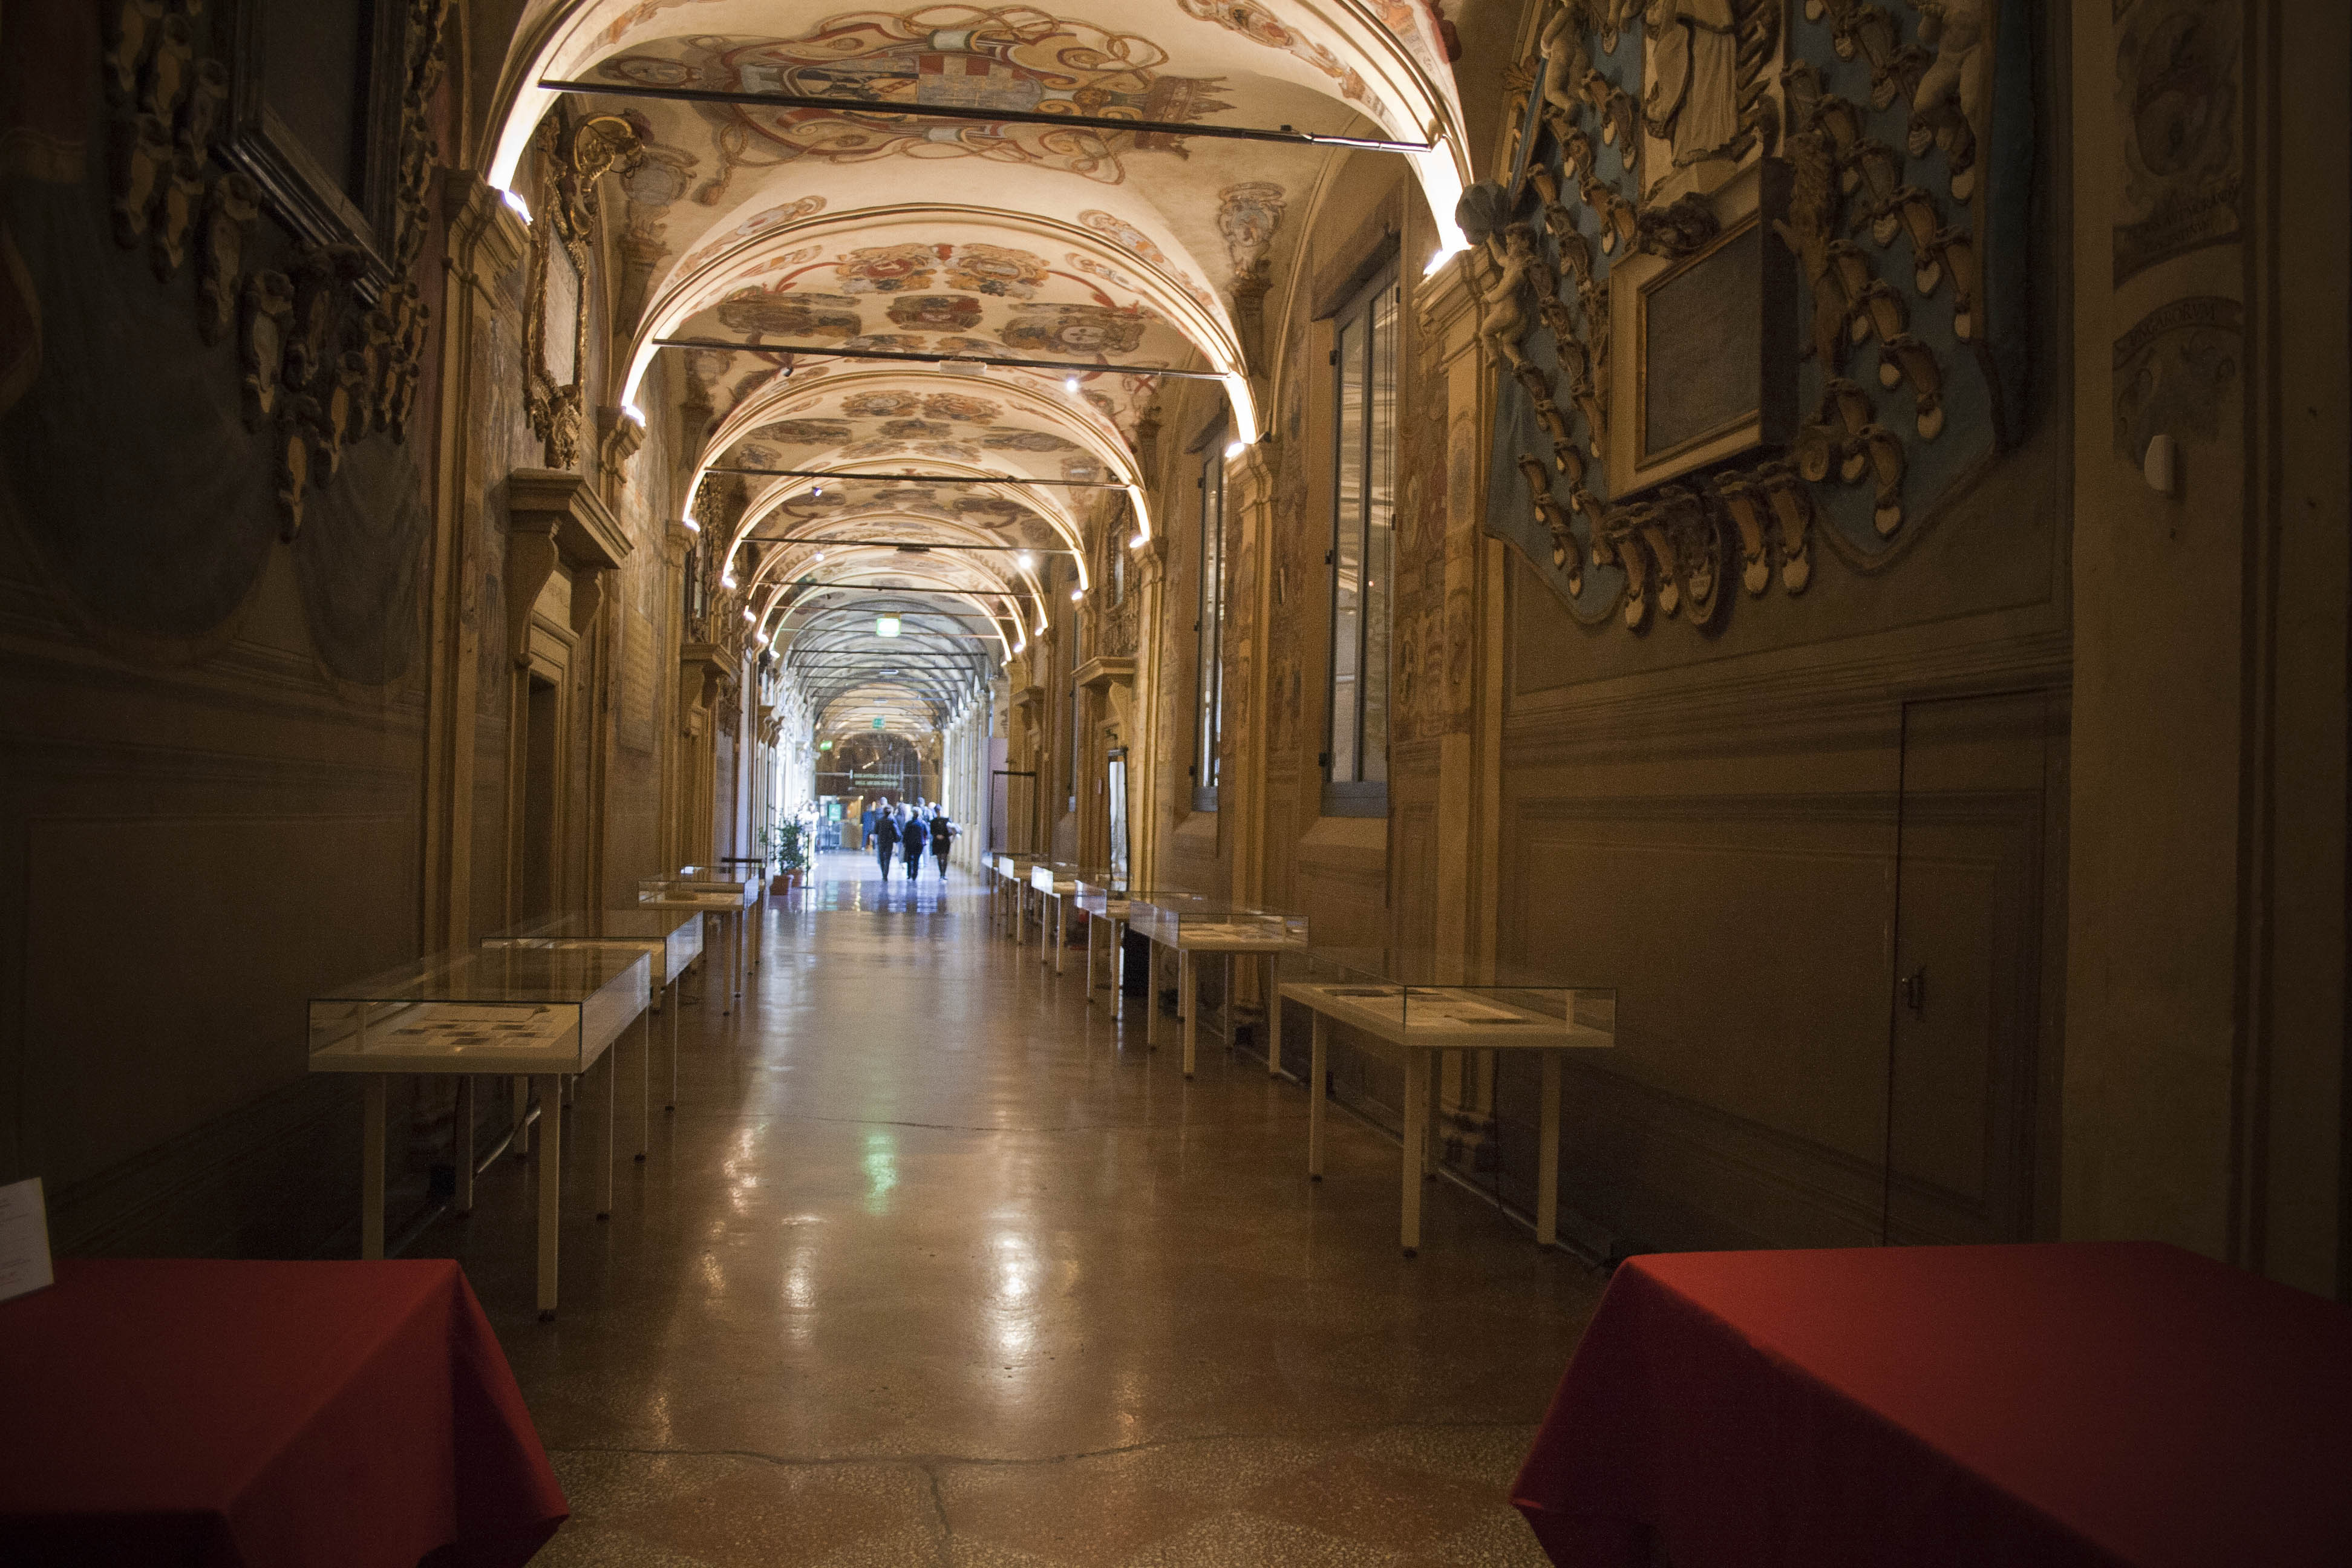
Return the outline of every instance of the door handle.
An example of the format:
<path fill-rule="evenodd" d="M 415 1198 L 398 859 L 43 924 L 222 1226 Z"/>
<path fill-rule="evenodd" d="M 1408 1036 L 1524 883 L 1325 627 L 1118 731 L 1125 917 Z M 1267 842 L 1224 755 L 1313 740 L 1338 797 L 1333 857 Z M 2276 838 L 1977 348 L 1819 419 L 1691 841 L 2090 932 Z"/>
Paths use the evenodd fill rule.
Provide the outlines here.
<path fill-rule="evenodd" d="M 1905 1006 L 1915 1016 L 1924 1015 L 1926 983 L 1926 972 L 1923 966 L 1898 982 L 1898 993 Z"/>

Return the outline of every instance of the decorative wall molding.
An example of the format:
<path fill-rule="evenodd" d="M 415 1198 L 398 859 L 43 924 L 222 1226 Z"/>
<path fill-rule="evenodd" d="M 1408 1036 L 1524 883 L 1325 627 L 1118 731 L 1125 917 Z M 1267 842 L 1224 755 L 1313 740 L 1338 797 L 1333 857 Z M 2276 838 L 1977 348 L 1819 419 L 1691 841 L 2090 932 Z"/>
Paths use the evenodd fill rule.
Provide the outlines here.
<path fill-rule="evenodd" d="M 1134 658 L 1098 655 L 1082 661 L 1074 672 L 1074 682 L 1086 690 L 1101 692 L 1114 686 L 1133 688 L 1137 661 Z"/>
<path fill-rule="evenodd" d="M 528 630 L 532 608 L 559 563 L 570 569 L 572 578 L 571 628 L 578 634 L 592 625 L 602 605 L 605 578 L 623 565 L 634 547 L 626 531 L 583 476 L 565 469 L 518 469 L 509 475 L 508 486 L 509 528 L 505 586 L 510 653 L 518 666 L 530 662 Z"/>
<path fill-rule="evenodd" d="M 713 710 L 722 702 L 733 684 L 733 671 L 717 646 L 707 642 L 682 643 L 679 652 L 680 684 L 678 703 L 683 734 L 700 735 Z"/>
<path fill-rule="evenodd" d="M 404 9 L 387 9 L 378 41 L 397 45 L 398 69 L 379 81 L 377 98 L 393 120 L 380 139 L 390 185 L 383 204 L 389 226 L 379 232 L 331 190 L 303 179 L 260 129 L 271 122 L 256 94 L 257 12 L 242 9 L 238 71 L 198 50 L 202 0 L 107 0 L 101 77 L 113 130 L 110 178 L 114 236 L 126 248 L 145 243 L 159 283 L 169 283 L 196 252 L 199 335 L 209 344 L 236 331 L 247 427 L 271 430 L 284 538 L 299 533 L 307 493 L 335 477 L 346 445 L 380 432 L 404 441 L 417 389 L 429 312 L 412 274 L 427 236 L 429 184 L 436 153 L 427 110 L 442 78 L 450 0 L 409 0 Z M 297 259 L 288 270 L 247 270 L 246 249 L 250 226 L 267 209 L 297 237 Z"/>
<path fill-rule="evenodd" d="M 626 174 L 641 165 L 646 153 L 633 124 L 612 114 L 576 115 L 567 106 L 548 117 L 532 142 L 537 188 L 546 210 L 532 226 L 522 342 L 526 414 L 544 447 L 544 460 L 553 468 L 570 468 L 579 460 L 591 342 L 591 264 L 599 248 L 601 219 L 598 183 L 608 173 Z"/>
<path fill-rule="evenodd" d="M 1993 340 L 2021 329 L 2015 287 L 1996 291 L 1983 258 L 1997 250 L 2006 276 L 2021 269 L 2030 153 L 2024 20 L 1997 0 L 1914 5 L 1908 21 L 1866 0 L 1809 0 L 1784 30 L 1778 0 L 1731 0 L 1724 27 L 1688 6 L 1550 0 L 1528 58 L 1512 74 L 1510 183 L 1474 186 L 1457 215 L 1475 245 L 1459 264 L 1478 298 L 1481 343 L 1502 379 L 1488 497 L 1489 529 L 1514 543 L 1584 623 L 1614 610 L 1636 631 L 1659 615 L 1709 627 L 1727 611 L 1733 579 L 1749 595 L 1803 592 L 1813 575 L 1813 534 L 1825 526 L 1864 557 L 1885 552 L 1908 518 L 1949 491 L 1988 452 L 2014 443 L 2021 357 Z M 1852 375 L 1852 356 L 1875 340 L 1874 378 Z"/>

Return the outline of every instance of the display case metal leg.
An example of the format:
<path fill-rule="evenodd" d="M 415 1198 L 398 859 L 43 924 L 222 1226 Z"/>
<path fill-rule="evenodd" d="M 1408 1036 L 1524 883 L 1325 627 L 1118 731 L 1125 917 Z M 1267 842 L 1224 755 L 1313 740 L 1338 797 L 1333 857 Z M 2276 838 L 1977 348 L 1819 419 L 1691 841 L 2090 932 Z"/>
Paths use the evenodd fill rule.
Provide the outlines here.
<path fill-rule="evenodd" d="M 1324 1133 L 1326 1105 L 1325 1078 L 1327 1069 L 1328 1044 L 1325 1017 L 1318 1009 L 1311 1014 L 1310 1035 L 1310 1064 L 1307 1083 L 1310 1097 L 1308 1128 L 1308 1173 L 1312 1180 L 1320 1180 L 1323 1173 Z"/>
<path fill-rule="evenodd" d="M 362 1159 L 361 1256 L 366 1259 L 381 1259 L 384 1255 L 385 1159 L 387 1104 L 387 1077 L 382 1073 L 364 1074 L 362 1088 Z"/>
<path fill-rule="evenodd" d="M 1097 928 L 1098 921 L 1091 915 L 1087 925 L 1087 936 L 1085 999 L 1090 1006 L 1097 988 Z"/>
<path fill-rule="evenodd" d="M 453 1205 L 457 1214 L 469 1214 L 475 1205 L 476 1163 L 475 1160 L 478 1076 L 466 1073 L 458 1077 Z"/>
<path fill-rule="evenodd" d="M 526 1076 L 517 1075 L 511 1078 L 511 1102 L 512 1117 L 510 1150 L 516 1159 L 520 1160 L 529 1157 L 530 1124 L 529 1118 L 530 1080 Z"/>
<path fill-rule="evenodd" d="M 541 1110 L 537 1158 L 539 1180 L 537 1226 L 537 1304 L 541 1321 L 552 1321 L 557 1307 L 558 1258 L 562 1151 L 561 1079 L 553 1074 L 536 1079 Z"/>
<path fill-rule="evenodd" d="M 1179 950 L 1180 977 L 1179 985 L 1183 1012 L 1182 1055 L 1182 1076 L 1189 1080 L 1194 1076 L 1199 1007 L 1198 988 L 1198 964 L 1195 955 L 1189 951 Z"/>
<path fill-rule="evenodd" d="M 1055 943 L 1054 956 L 1054 970 L 1057 977 L 1065 973 L 1064 963 L 1067 944 L 1066 927 L 1069 904 L 1066 896 L 1056 896 L 1055 900 Z"/>
<path fill-rule="evenodd" d="M 1408 1047 L 1405 1054 L 1405 1096 L 1402 1182 L 1401 1244 L 1407 1257 L 1417 1254 L 1421 1230 L 1423 1161 L 1428 1132 L 1431 1052 Z"/>
<path fill-rule="evenodd" d="M 1160 947 L 1157 942 L 1147 942 L 1147 999 L 1145 1039 L 1148 1049 L 1155 1049 L 1160 1031 L 1158 984 L 1161 968 Z"/>
<path fill-rule="evenodd" d="M 1536 1214 L 1536 1238 L 1539 1246 L 1549 1247 L 1556 1241 L 1559 1201 L 1559 1165 L 1560 1141 L 1562 1059 L 1558 1050 L 1545 1050 L 1540 1053 L 1540 1089 L 1539 1168 Z"/>
<path fill-rule="evenodd" d="M 668 1007 L 668 1092 L 665 1106 L 666 1111 L 674 1112 L 678 1094 L 678 1065 L 680 998 L 683 978 L 682 974 L 672 979 L 670 1004 Z"/>
<path fill-rule="evenodd" d="M 1281 1074 L 1283 1026 L 1282 1005 L 1277 987 L 1270 974 L 1266 1001 L 1268 1030 L 1267 1058 L 1269 1078 L 1279 1078 Z"/>
<path fill-rule="evenodd" d="M 645 1162 L 649 1155 L 651 1121 L 653 1033 L 652 1012 L 650 1007 L 640 1015 L 636 1053 L 637 1126 L 635 1158 L 636 1162 Z"/>
<path fill-rule="evenodd" d="M 580 1093 L 587 1097 L 583 1115 L 594 1130 L 598 1188 L 596 1216 L 600 1221 L 609 1219 L 612 1210 L 618 1140 L 617 1133 L 620 1042 L 616 1041 L 604 1054 L 604 1061 L 581 1077 Z"/>

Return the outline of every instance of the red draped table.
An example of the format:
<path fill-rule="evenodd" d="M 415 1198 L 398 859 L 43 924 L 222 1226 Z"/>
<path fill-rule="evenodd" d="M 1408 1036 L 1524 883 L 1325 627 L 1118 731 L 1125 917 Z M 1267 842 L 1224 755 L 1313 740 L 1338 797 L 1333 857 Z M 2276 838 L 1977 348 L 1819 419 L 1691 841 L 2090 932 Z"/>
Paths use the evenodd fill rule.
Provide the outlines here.
<path fill-rule="evenodd" d="M 1632 1258 L 1619 1268 L 1561 1384 L 1512 1493 L 1553 1561 L 1566 1568 L 1648 1568 L 1654 1542 L 1675 1568 L 2095 1564 L 2194 1567 L 2352 1563 L 2352 1310 L 2162 1244 L 2117 1243 L 1661 1255 Z"/>
<path fill-rule="evenodd" d="M 502 1568 L 527 1561 L 563 1521 L 568 1509 L 496 1340 L 459 1268 L 453 1261 L 278 1262 L 84 1260 L 59 1263 L 55 1288 L 0 1304 L 0 1563 L 10 1564 L 184 1564 L 194 1568 Z"/>

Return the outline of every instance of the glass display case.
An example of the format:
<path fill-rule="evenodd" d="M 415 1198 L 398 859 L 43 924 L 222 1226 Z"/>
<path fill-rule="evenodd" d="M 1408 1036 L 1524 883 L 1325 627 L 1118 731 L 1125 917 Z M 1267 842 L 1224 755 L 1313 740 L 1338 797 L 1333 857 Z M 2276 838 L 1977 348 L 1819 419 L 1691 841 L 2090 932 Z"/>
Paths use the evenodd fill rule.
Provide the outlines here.
<path fill-rule="evenodd" d="M 1394 1042 L 1453 1048 L 1497 1048 L 1517 1045 L 1553 1047 L 1606 1047 L 1614 1045 L 1615 995 L 1613 988 L 1569 985 L 1513 965 L 1480 964 L 1424 951 L 1307 948 L 1284 954 L 1277 970 L 1278 991 L 1286 1000 L 1307 1002 L 1322 1014 Z"/>
<path fill-rule="evenodd" d="M 1040 893 L 1057 898 L 1069 896 L 1075 893 L 1079 868 L 1068 863 L 1039 860 L 1031 864 L 1028 878 L 1031 887 Z"/>
<path fill-rule="evenodd" d="M 549 1075 L 583 1072 L 646 1006 L 650 993 L 649 956 L 640 949 L 597 946 L 563 949 L 520 947 L 439 955 L 335 988 L 309 1003 L 310 1070 L 319 1072 Z"/>
<path fill-rule="evenodd" d="M 1255 952 L 1308 945 L 1308 923 L 1307 916 L 1266 910 L 1254 906 L 1186 895 L 1129 895 L 1129 928 L 1157 943 L 1181 952 Z"/>
<path fill-rule="evenodd" d="M 483 942 L 484 950 L 513 948 L 562 951 L 606 945 L 632 946 L 646 952 L 652 962 L 650 982 L 657 990 L 677 979 L 703 951 L 703 930 L 698 910 L 641 908 L 629 910 L 576 911 L 522 922 Z"/>
<path fill-rule="evenodd" d="M 1101 869 L 1081 869 L 1076 874 L 1073 894 L 1077 906 L 1092 919 L 1107 919 L 1124 922 L 1127 919 L 1129 895 L 1126 878 Z"/>
<path fill-rule="evenodd" d="M 1446 1053 L 1456 1050 L 1524 1050 L 1537 1057 L 1538 1116 L 1535 1232 L 1539 1246 L 1556 1239 L 1563 1065 L 1570 1051 L 1614 1047 L 1617 1001 L 1613 988 L 1570 984 L 1552 974 L 1517 965 L 1472 962 L 1424 951 L 1303 949 L 1278 957 L 1268 1071 L 1280 1072 L 1286 1028 L 1303 1009 L 1312 1021 L 1305 1082 L 1309 1086 L 1307 1163 L 1310 1178 L 1321 1177 L 1329 1043 L 1335 1029 L 1349 1046 L 1403 1061 L 1400 1240 L 1407 1257 L 1416 1254 L 1433 1116 L 1433 1075 Z"/>
<path fill-rule="evenodd" d="M 686 909 L 732 910 L 750 908 L 759 901 L 761 882 L 758 877 L 746 877 L 719 868 L 687 867 L 674 872 L 639 879 L 638 900 L 641 906 L 668 906 Z"/>

